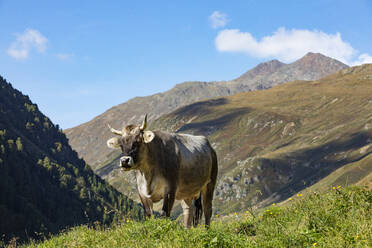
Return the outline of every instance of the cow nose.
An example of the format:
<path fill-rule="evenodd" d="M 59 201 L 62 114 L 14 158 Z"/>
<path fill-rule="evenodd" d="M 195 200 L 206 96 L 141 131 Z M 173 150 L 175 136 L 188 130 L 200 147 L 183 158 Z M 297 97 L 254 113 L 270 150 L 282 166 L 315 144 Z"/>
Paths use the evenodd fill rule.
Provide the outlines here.
<path fill-rule="evenodd" d="M 122 163 L 128 164 L 130 160 L 130 158 L 123 158 L 122 161 Z"/>
<path fill-rule="evenodd" d="M 131 166 L 132 162 L 132 161 L 131 157 L 127 156 L 124 156 L 120 158 L 120 163 L 121 167 L 126 167 Z"/>

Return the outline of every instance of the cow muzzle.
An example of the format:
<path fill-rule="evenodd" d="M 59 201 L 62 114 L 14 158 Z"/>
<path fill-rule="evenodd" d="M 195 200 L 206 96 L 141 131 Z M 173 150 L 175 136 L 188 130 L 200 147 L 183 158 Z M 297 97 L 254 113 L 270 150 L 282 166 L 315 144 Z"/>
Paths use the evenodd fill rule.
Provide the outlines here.
<path fill-rule="evenodd" d="M 125 170 L 127 170 L 131 169 L 134 163 L 133 162 L 133 158 L 129 156 L 122 156 L 120 159 L 120 167 Z"/>

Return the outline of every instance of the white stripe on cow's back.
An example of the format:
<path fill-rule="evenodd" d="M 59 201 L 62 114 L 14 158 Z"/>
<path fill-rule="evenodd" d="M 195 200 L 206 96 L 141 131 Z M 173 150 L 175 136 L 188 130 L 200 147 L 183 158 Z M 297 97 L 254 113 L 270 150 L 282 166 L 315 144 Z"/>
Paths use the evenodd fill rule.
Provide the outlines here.
<path fill-rule="evenodd" d="M 190 153 L 194 154 L 196 152 L 201 152 L 206 150 L 208 142 L 207 138 L 204 136 L 197 136 L 186 134 L 175 134 L 176 138 L 180 140 L 183 145 L 188 149 Z"/>

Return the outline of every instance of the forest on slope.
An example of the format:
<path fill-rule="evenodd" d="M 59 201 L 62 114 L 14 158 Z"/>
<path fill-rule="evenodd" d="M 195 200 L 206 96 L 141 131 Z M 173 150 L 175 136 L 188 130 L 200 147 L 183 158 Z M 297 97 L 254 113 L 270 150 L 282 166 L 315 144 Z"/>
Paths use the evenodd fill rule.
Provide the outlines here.
<path fill-rule="evenodd" d="M 4 78 L 0 77 L 0 231 L 0 244 L 14 237 L 24 240 L 31 238 L 36 239 L 47 236 L 51 233 L 56 233 L 66 228 L 82 224 L 91 224 L 97 221 L 102 224 L 108 225 L 121 219 L 125 216 L 135 219 L 141 219 L 143 215 L 141 207 L 130 199 L 119 192 L 95 174 L 70 146 L 66 137 L 58 125 L 54 125 L 49 118 L 41 113 L 36 104 L 32 103 L 29 98 L 14 88 Z"/>

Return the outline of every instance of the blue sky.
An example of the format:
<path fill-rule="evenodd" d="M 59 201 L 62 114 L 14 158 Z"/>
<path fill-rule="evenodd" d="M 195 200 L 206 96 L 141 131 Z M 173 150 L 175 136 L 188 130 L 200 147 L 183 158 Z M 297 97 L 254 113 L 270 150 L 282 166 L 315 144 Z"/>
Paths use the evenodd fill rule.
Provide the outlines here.
<path fill-rule="evenodd" d="M 144 96 L 168 90 L 176 84 L 186 81 L 215 81 L 233 79 L 261 62 L 276 58 L 287 63 L 294 61 L 310 51 L 323 53 L 351 65 L 372 62 L 372 1 L 333 1 L 329 0 L 309 1 L 182 1 L 82 1 L 0 0 L 0 74 L 35 102 L 44 113 L 63 128 L 71 127 L 87 121 L 111 107 L 136 96 Z"/>

